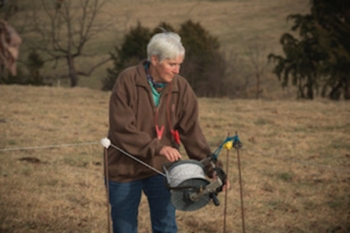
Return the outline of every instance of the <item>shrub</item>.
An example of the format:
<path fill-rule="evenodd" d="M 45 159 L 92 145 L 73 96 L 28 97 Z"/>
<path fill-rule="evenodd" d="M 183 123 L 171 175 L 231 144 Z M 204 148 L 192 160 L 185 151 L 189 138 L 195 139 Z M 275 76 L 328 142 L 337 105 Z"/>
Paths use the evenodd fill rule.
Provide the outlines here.
<path fill-rule="evenodd" d="M 220 46 L 217 38 L 210 35 L 199 23 L 195 23 L 190 20 L 182 24 L 178 34 L 182 37 L 182 41 L 186 50 L 186 57 L 181 69 L 181 73 L 189 82 L 197 95 L 201 96 L 218 97 L 222 95 L 224 86 L 223 81 L 226 67 L 226 63 L 224 58 L 219 51 Z M 165 22 L 162 22 L 155 28 L 152 31 L 142 26 L 139 22 L 137 27 L 131 29 L 125 36 L 121 47 L 115 47 L 115 53 L 110 54 L 115 66 L 111 69 L 107 69 L 108 75 L 103 81 L 103 90 L 111 90 L 120 72 L 131 65 L 135 65 L 147 57 L 146 48 L 151 36 L 162 31 L 171 31 L 176 32 L 173 27 Z"/>

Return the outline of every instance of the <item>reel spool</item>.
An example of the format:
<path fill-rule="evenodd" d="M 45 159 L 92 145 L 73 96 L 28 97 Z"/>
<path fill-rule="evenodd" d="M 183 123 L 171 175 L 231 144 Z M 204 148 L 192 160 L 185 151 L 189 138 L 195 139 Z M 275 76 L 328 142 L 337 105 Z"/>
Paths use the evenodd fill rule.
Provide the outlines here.
<path fill-rule="evenodd" d="M 219 177 L 216 181 L 211 183 L 207 180 L 205 174 L 204 170 L 204 166 L 201 162 L 194 160 L 185 160 L 183 161 L 178 161 L 167 166 L 163 166 L 166 176 L 168 188 L 170 189 L 171 193 L 171 201 L 175 208 L 179 210 L 186 211 L 193 211 L 199 209 L 203 207 L 213 198 L 216 203 L 214 204 L 218 205 L 218 201 L 216 198 L 216 189 L 222 185 L 222 182 Z"/>

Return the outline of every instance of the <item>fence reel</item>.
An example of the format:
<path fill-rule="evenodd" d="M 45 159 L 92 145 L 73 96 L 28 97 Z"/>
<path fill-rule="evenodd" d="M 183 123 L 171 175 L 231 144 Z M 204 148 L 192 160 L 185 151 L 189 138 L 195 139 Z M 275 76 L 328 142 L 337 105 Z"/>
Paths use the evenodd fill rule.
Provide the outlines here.
<path fill-rule="evenodd" d="M 245 233 L 245 231 L 243 197 L 239 149 L 241 149 L 243 145 L 240 141 L 237 133 L 232 137 L 228 136 L 220 146 L 210 155 L 205 159 L 201 161 L 191 160 L 178 161 L 162 166 L 165 174 L 118 147 L 112 144 L 108 138 L 101 139 L 101 143 L 105 148 L 105 159 L 107 186 L 106 184 L 107 198 L 107 209 L 108 225 L 110 226 L 109 192 L 108 177 L 107 149 L 111 146 L 130 158 L 154 171 L 159 174 L 165 176 L 167 188 L 171 191 L 171 201 L 176 209 L 184 211 L 192 211 L 197 210 L 203 207 L 212 199 L 215 205 L 218 206 L 219 202 L 217 198 L 217 194 L 222 191 L 223 186 L 226 182 L 227 177 L 224 171 L 215 165 L 217 160 L 217 158 L 223 148 L 227 149 L 226 162 L 226 169 L 228 173 L 228 153 L 230 149 L 235 148 L 237 151 L 237 157 L 239 174 L 241 203 L 242 221 L 242 227 L 243 233 Z M 209 162 L 211 164 L 216 178 L 211 182 L 206 179 L 205 172 L 205 166 L 204 164 Z M 225 197 L 224 217 L 223 232 L 226 232 L 226 220 L 227 198 L 227 191 Z M 108 228 L 108 232 L 110 232 L 110 228 Z"/>
<path fill-rule="evenodd" d="M 108 138 L 103 138 L 100 143 L 107 149 L 111 146 L 130 158 L 141 164 L 166 177 L 166 186 L 171 192 L 171 199 L 172 203 L 176 209 L 184 211 L 192 211 L 197 210 L 205 206 L 211 199 L 217 207 L 219 205 L 219 201 L 217 198 L 217 194 L 222 191 L 222 187 L 226 182 L 226 175 L 224 171 L 215 165 L 218 155 L 223 147 L 228 148 L 240 142 L 237 135 L 232 138 L 227 138 L 217 150 L 206 158 L 201 161 L 193 160 L 180 160 L 163 166 L 164 173 L 145 163 L 134 156 L 112 144 Z M 215 177 L 212 182 L 206 179 L 205 170 L 205 166 L 210 163 L 215 174 Z"/>
<path fill-rule="evenodd" d="M 216 196 L 218 192 L 222 186 L 224 182 L 225 177 L 223 172 L 217 176 L 213 182 L 210 182 L 206 179 L 204 166 L 203 162 L 198 161 L 194 160 L 182 160 L 163 166 L 163 169 L 166 175 L 167 186 L 171 193 L 171 200 L 176 209 L 184 211 L 192 211 L 197 210 L 205 206 L 212 199 L 215 205 L 219 205 L 219 202 Z"/>

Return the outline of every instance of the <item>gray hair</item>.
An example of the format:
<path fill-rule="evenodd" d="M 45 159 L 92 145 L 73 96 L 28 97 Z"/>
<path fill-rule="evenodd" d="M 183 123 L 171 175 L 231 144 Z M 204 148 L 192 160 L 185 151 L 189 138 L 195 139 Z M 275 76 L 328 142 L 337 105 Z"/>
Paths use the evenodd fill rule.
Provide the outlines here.
<path fill-rule="evenodd" d="M 184 56 L 185 54 L 185 49 L 182 44 L 181 42 L 181 38 L 178 34 L 171 32 L 165 32 L 161 33 L 158 33 L 153 36 L 148 44 L 147 48 L 147 52 L 148 60 L 150 61 L 152 55 L 157 55 L 161 63 L 164 59 L 172 59 L 177 57 L 180 55 Z"/>

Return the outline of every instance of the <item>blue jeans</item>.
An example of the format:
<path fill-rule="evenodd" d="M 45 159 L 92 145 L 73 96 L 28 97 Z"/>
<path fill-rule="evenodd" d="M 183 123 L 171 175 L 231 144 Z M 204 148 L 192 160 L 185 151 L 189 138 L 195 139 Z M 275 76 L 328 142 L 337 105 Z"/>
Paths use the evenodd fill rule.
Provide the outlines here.
<path fill-rule="evenodd" d="M 113 233 L 137 233 L 138 220 L 138 208 L 140 203 L 142 191 L 144 192 L 147 197 L 149 205 L 153 233 L 176 233 L 177 231 L 175 208 L 172 204 L 170 198 L 171 198 L 170 191 L 165 186 L 165 178 L 161 175 L 156 175 L 145 179 L 122 183 L 109 181 L 109 190 L 111 209 L 111 214 L 113 225 Z"/>

